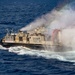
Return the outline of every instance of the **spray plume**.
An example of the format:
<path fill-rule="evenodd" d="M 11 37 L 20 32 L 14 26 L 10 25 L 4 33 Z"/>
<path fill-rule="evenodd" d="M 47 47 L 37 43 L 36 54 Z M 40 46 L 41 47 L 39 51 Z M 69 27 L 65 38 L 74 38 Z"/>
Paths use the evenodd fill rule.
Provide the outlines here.
<path fill-rule="evenodd" d="M 75 32 L 74 30 L 72 30 L 75 26 L 75 11 L 71 5 L 72 4 L 68 4 L 63 7 L 61 8 L 63 9 L 58 10 L 54 9 L 50 12 L 44 15 L 37 19 L 36 20 L 25 27 L 20 30 L 22 31 L 26 31 L 34 29 L 38 27 L 39 26 L 45 25 L 46 29 L 45 35 L 46 34 L 51 35 L 54 29 L 57 29 L 62 30 L 62 42 L 66 37 L 67 39 L 65 40 L 71 42 L 71 39 L 70 41 L 68 40 L 73 38 L 74 40 L 74 35 L 70 36 L 69 35 L 65 36 L 68 32 L 69 33 L 71 34 Z M 66 29 L 68 30 L 65 30 Z"/>
<path fill-rule="evenodd" d="M 38 18 L 28 25 L 27 25 L 21 29 L 20 29 L 21 31 L 31 30 L 37 28 L 39 26 L 43 25 L 43 24 L 47 26 L 49 26 L 52 25 L 52 27 L 55 26 L 55 27 L 60 28 L 61 26 L 63 27 L 66 26 L 67 23 L 66 23 L 68 20 L 71 20 L 70 22 L 72 22 L 72 20 L 74 20 L 74 16 L 75 16 L 75 14 L 74 13 L 75 11 L 71 9 L 71 7 L 70 4 L 65 5 L 65 3 L 63 3 L 63 5 L 60 5 L 60 7 L 59 6 L 56 9 L 54 9 L 48 13 L 46 14 L 41 16 L 40 18 Z M 73 17 L 71 18 L 71 17 Z M 63 25 L 65 25 L 63 26 Z M 69 23 L 69 22 L 68 22 Z M 64 23 L 64 24 L 63 24 Z M 53 24 L 54 24 L 54 25 Z M 61 25 L 62 24 L 62 25 Z M 58 25 L 58 26 L 57 26 Z"/>

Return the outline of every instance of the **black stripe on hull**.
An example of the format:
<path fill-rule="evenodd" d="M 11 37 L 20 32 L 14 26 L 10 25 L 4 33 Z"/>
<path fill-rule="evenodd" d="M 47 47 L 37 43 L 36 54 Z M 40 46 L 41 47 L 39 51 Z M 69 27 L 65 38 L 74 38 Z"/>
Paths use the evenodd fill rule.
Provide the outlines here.
<path fill-rule="evenodd" d="M 2 43 L 2 46 L 9 48 L 10 47 L 18 46 L 22 46 L 27 47 L 33 49 L 44 49 L 44 47 L 40 44 L 30 44 L 18 43 Z"/>

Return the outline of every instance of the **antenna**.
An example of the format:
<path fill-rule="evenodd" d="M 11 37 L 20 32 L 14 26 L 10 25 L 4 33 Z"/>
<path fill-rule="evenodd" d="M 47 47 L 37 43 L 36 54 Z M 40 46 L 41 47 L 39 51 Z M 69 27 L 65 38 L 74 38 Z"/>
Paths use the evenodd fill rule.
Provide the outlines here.
<path fill-rule="evenodd" d="M 9 33 L 9 31 L 10 30 L 6 29 L 7 33 Z"/>
<path fill-rule="evenodd" d="M 8 29 L 6 29 L 7 34 L 6 32 L 6 34 L 7 36 L 11 34 L 10 33 Z"/>
<path fill-rule="evenodd" d="M 11 33 L 13 33 L 13 29 L 11 29 Z"/>

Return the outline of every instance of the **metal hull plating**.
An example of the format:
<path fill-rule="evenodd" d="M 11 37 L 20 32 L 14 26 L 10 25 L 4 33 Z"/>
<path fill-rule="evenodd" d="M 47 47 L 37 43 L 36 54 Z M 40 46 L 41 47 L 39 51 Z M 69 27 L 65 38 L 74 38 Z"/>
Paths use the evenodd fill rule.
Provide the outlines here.
<path fill-rule="evenodd" d="M 40 44 L 36 45 L 38 44 L 30 44 L 18 43 L 2 43 L 0 44 L 4 47 L 10 48 L 8 47 L 20 46 L 27 47 L 31 49 L 43 49 L 44 47 Z"/>

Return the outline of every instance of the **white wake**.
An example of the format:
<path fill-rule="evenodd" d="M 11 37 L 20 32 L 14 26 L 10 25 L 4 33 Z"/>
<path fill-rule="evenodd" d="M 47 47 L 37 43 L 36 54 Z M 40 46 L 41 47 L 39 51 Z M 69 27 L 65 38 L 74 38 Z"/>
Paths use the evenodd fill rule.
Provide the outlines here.
<path fill-rule="evenodd" d="M 75 62 L 75 50 L 71 50 L 67 51 L 66 50 L 61 52 L 57 52 L 50 50 L 35 50 L 24 47 L 20 46 L 7 48 L 3 47 L 0 45 L 0 49 L 3 50 L 8 50 L 10 52 L 16 53 L 18 55 L 26 55 L 33 56 L 42 57 L 46 59 L 57 59 L 63 61 Z"/>
<path fill-rule="evenodd" d="M 7 48 L 6 48 L 1 45 L 0 44 L 0 49 L 5 50 L 9 49 Z"/>
<path fill-rule="evenodd" d="M 47 59 L 57 59 L 63 61 L 75 62 L 75 50 L 66 51 L 65 53 L 65 51 L 61 52 L 57 52 L 49 50 L 35 50 L 29 49 L 25 47 L 21 47 L 19 46 L 17 47 L 11 47 L 9 48 L 9 52 L 13 52 L 18 54 L 19 55 L 28 55 L 32 56 L 43 57 Z"/>

